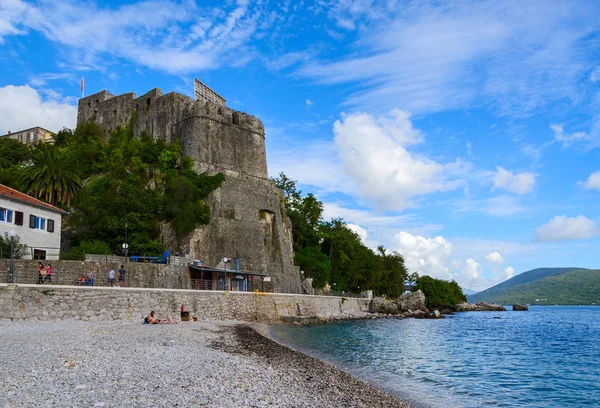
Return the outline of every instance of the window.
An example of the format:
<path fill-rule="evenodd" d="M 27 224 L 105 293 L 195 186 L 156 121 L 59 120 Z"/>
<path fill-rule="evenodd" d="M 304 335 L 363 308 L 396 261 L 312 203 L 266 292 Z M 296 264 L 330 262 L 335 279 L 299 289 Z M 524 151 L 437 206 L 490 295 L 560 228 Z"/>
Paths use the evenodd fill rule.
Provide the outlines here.
<path fill-rule="evenodd" d="M 54 232 L 54 220 L 48 219 L 47 222 L 47 231 L 50 232 Z"/>
<path fill-rule="evenodd" d="M 14 223 L 13 222 L 13 211 L 8 209 L 0 208 L 0 222 Z"/>
<path fill-rule="evenodd" d="M 30 215 L 30 228 L 44 230 L 46 229 L 46 219 L 41 217 L 38 217 L 34 215 Z"/>
<path fill-rule="evenodd" d="M 15 211 L 15 225 L 22 226 L 23 224 L 23 216 L 24 216 L 23 212 L 17 211 Z"/>
<path fill-rule="evenodd" d="M 36 260 L 46 260 L 46 251 L 44 250 L 34 249 L 33 252 L 33 259 Z"/>

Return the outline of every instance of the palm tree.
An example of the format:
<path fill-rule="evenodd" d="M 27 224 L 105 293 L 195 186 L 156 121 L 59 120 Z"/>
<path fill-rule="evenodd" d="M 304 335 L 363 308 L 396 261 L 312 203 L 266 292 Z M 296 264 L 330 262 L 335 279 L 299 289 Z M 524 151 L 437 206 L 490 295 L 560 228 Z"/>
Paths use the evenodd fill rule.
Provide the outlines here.
<path fill-rule="evenodd" d="M 49 144 L 39 143 L 33 153 L 31 162 L 24 166 L 22 170 L 21 181 L 24 192 L 44 200 L 51 205 L 63 205 L 70 206 L 71 201 L 81 188 L 81 181 L 67 157 L 58 147 Z"/>

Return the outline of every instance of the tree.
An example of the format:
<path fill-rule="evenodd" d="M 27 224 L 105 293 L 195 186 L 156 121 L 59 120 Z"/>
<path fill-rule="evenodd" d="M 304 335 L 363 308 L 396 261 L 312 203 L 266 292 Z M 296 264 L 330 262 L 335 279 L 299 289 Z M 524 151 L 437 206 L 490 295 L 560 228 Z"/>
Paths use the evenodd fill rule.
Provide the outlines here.
<path fill-rule="evenodd" d="M 28 251 L 28 246 L 21 242 L 21 238 L 17 235 L 13 237 L 9 236 L 8 233 L 4 233 L 4 236 L 0 236 L 0 258 L 10 258 L 11 243 L 13 247 L 13 259 L 20 259 L 27 255 Z"/>
<path fill-rule="evenodd" d="M 55 146 L 43 143 L 38 143 L 32 155 L 31 163 L 24 166 L 22 170 L 21 181 L 22 187 L 24 192 L 44 200 L 53 206 L 61 205 L 69 207 L 72 200 L 80 189 L 81 183 L 80 179 L 67 155 Z"/>
<path fill-rule="evenodd" d="M 301 191 L 297 190 L 296 185 L 296 181 L 289 178 L 281 171 L 278 178 L 271 178 L 271 180 L 275 185 L 277 187 L 282 190 L 284 195 L 285 207 L 288 212 L 292 209 L 296 207 L 297 203 L 301 200 Z"/>
<path fill-rule="evenodd" d="M 415 289 L 420 290 L 425 294 L 426 300 L 426 306 L 429 308 L 449 308 L 454 309 L 458 303 L 465 302 L 466 298 L 463 293 L 459 285 L 454 281 L 449 282 L 444 280 L 436 279 L 429 276 L 418 277 Z"/>
<path fill-rule="evenodd" d="M 31 149 L 25 145 L 16 140 L 5 137 L 0 139 L 0 183 L 16 189 L 19 189 L 19 182 L 21 171 L 21 165 L 29 159 L 31 154 Z"/>
<path fill-rule="evenodd" d="M 398 297 L 404 292 L 404 283 L 408 277 L 408 273 L 404 263 L 404 258 L 399 253 L 395 251 L 390 254 L 387 253 L 383 246 L 379 246 L 378 248 L 381 265 L 381 278 L 379 282 L 378 291 L 380 293 L 392 297 Z"/>

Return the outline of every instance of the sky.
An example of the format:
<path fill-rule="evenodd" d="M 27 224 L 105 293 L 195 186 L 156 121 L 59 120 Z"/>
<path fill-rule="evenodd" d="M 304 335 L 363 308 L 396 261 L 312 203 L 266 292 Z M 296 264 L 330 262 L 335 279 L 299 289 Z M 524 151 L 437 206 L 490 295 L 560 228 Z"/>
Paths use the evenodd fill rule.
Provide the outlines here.
<path fill-rule="evenodd" d="M 600 160 L 600 1 L 393 1 L 344 0 L 236 1 L 151 0 L 145 1 L 41 1 L 0 0 L 0 134 L 40 125 L 54 131 L 75 126 L 81 78 L 85 77 L 85 95 L 101 91 L 143 94 L 155 87 L 192 96 L 195 76 L 226 98 L 229 107 L 260 117 L 265 126 L 269 174 L 276 177 L 281 171 L 297 182 L 302 193 L 314 193 L 324 204 L 324 218 L 342 217 L 369 247 L 401 252 L 410 271 L 456 281 L 464 288 L 479 291 L 532 268 L 568 266 L 600 268 Z"/>

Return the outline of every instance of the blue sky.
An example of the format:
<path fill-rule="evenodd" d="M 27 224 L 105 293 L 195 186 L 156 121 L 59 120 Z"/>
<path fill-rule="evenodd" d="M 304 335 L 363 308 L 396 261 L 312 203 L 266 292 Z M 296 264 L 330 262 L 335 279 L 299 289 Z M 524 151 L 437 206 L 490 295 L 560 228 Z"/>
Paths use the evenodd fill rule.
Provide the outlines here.
<path fill-rule="evenodd" d="M 446 279 L 455 279 L 464 287 L 480 290 L 537 266 L 599 267 L 600 129 L 600 3 L 587 1 L 350 1 L 227 2 L 155 1 L 97 2 L 0 0 L 0 133 L 40 125 L 53 130 L 75 126 L 79 82 L 84 76 L 86 95 L 106 89 L 115 94 L 134 92 L 140 95 L 155 87 L 191 95 L 196 76 L 225 97 L 229 106 L 259 116 L 265 125 L 269 171 L 273 177 L 282 171 L 298 182 L 303 193 L 314 192 L 325 204 L 325 218 L 343 217 L 370 247 L 380 245 L 403 254 L 411 270 Z"/>

